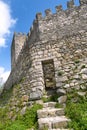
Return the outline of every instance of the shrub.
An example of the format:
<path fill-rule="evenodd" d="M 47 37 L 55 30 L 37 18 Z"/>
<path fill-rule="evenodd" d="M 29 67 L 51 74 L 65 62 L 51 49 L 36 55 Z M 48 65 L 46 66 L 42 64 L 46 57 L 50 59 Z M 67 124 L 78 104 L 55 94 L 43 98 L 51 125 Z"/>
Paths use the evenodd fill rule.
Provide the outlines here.
<path fill-rule="evenodd" d="M 4 129 L 6 130 L 26 130 L 27 129 L 27 125 L 26 127 L 25 124 L 21 121 L 17 120 L 19 121 L 15 121 L 13 122 L 8 126 L 6 126 L 8 127 Z"/>
<path fill-rule="evenodd" d="M 26 126 L 28 126 L 28 128 L 37 127 L 37 110 L 42 108 L 42 105 L 38 104 L 35 104 L 34 106 L 28 109 L 27 110 L 24 116 L 18 118 L 22 121 L 23 121 Z"/>
<path fill-rule="evenodd" d="M 76 103 L 72 102 L 72 98 L 73 96 L 69 96 L 69 100 L 67 101 L 66 110 L 65 109 L 66 114 L 71 120 L 71 122 L 69 124 L 69 128 L 73 128 L 75 130 L 87 130 L 87 98 L 85 97 L 81 98 L 83 97 L 78 96 L 78 98 L 76 97 L 73 97 L 78 99 L 78 100 Z M 75 96 L 75 94 L 73 95 Z M 70 98 L 71 97 L 71 101 Z"/>
<path fill-rule="evenodd" d="M 14 121 L 9 120 L 6 115 L 7 111 L 7 108 L 3 109 L 2 107 L 0 110 L 0 130 L 25 130 L 29 128 L 32 128 L 37 129 L 37 110 L 42 108 L 42 105 L 38 104 L 34 104 L 32 107 L 27 109 L 25 114 L 23 116 L 19 115 L 18 116 L 16 120 Z"/>

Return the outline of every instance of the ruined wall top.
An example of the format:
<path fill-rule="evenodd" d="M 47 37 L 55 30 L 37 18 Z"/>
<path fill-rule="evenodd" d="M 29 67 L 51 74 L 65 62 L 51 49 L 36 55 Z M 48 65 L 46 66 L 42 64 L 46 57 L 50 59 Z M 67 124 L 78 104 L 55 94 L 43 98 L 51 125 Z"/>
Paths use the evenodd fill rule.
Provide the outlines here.
<path fill-rule="evenodd" d="M 74 0 L 69 0 L 71 1 L 67 1 L 67 9 L 65 10 L 63 10 L 62 5 L 57 6 L 55 7 L 56 9 L 56 13 L 53 14 L 50 9 L 45 10 L 45 16 L 42 16 L 42 13 L 40 12 L 36 14 L 36 18 L 33 23 L 32 27 L 30 28 L 30 32 L 27 34 L 29 34 L 28 37 L 29 44 L 39 40 L 42 40 L 42 36 L 40 36 L 46 34 L 48 37 L 49 33 L 49 30 L 51 33 L 53 29 L 55 33 L 56 29 L 58 32 L 58 28 L 60 29 L 59 31 L 61 32 L 63 22 L 65 21 L 65 29 L 67 24 L 67 29 L 71 30 L 68 28 L 73 25 L 73 27 L 77 27 L 72 24 L 74 24 L 74 22 L 79 21 L 78 23 L 77 23 L 79 27 L 79 25 L 81 22 L 82 19 L 84 19 L 84 18 L 80 19 L 82 18 L 81 17 L 87 17 L 85 15 L 87 12 L 86 6 L 87 2 L 87 0 L 79 0 L 79 4 L 81 5 L 77 6 L 75 5 Z M 68 26 L 69 24 L 70 23 L 70 26 Z M 83 7 L 84 5 L 85 9 Z M 83 14 L 84 16 L 81 15 Z M 84 22 L 83 24 L 85 25 Z M 71 23 L 69 22 L 71 21 Z"/>
<path fill-rule="evenodd" d="M 65 14 L 64 13 L 68 16 L 66 17 L 69 17 L 72 9 L 73 13 L 74 11 L 78 11 L 79 8 L 79 11 L 81 6 L 86 6 L 87 4 L 87 0 L 79 0 L 79 4 L 80 4 L 78 7 L 75 5 L 74 0 L 69 0 L 71 1 L 67 1 L 67 9 L 65 10 L 63 10 L 62 5 L 59 5 L 54 8 L 56 8 L 56 12 L 57 13 L 53 14 L 50 9 L 46 9 L 45 12 L 45 16 L 42 16 L 42 13 L 40 12 L 36 14 L 36 18 L 33 22 L 33 24 L 31 28 L 30 29 L 29 33 L 27 35 L 29 41 L 31 41 L 32 38 L 30 37 L 33 37 L 33 41 L 36 41 L 36 39 L 39 39 L 40 31 L 40 25 L 41 27 L 40 22 L 42 21 L 46 21 L 48 19 L 49 21 L 49 19 L 53 20 L 53 17 L 57 17 L 56 18 L 61 15 L 61 16 Z M 14 33 L 14 36 L 17 37 L 24 37 L 25 34 L 21 33 Z M 43 24 L 42 22 L 41 24 Z"/>
<path fill-rule="evenodd" d="M 74 0 L 69 0 L 71 1 L 67 1 L 67 8 L 68 10 L 74 8 L 72 9 L 76 9 L 74 7 L 76 6 L 74 2 Z M 40 19 L 45 18 L 43 17 L 41 12 L 40 12 L 36 14 L 36 20 L 42 20 Z M 56 13 L 61 12 L 59 11 L 63 11 L 62 5 L 59 5 L 55 7 L 56 9 Z M 48 16 L 53 15 L 50 9 L 46 9 L 45 11 L 45 15 Z M 79 0 L 80 7 L 81 6 L 82 6 L 86 4 L 87 4 L 87 0 Z"/>
<path fill-rule="evenodd" d="M 45 42 L 50 40 L 54 40 L 69 36 L 79 34 L 77 33 L 81 33 L 81 30 L 86 30 L 87 32 L 87 0 L 79 0 L 79 4 L 81 5 L 77 6 L 75 5 L 74 0 L 71 0 L 67 2 L 67 9 L 65 10 L 63 10 L 62 5 L 56 6 L 56 13 L 53 14 L 50 9 L 45 10 L 45 16 L 42 16 L 42 12 L 41 14 L 40 12 L 36 14 L 36 17 L 30 30 L 26 37 L 26 35 L 20 33 L 16 33 L 14 34 L 15 38 L 15 42 L 14 42 L 13 41 L 12 47 L 12 65 L 15 63 L 13 62 L 16 61 L 19 55 L 19 53 L 22 53 L 24 48 L 26 47 L 26 43 L 28 46 L 36 42 L 41 41 Z M 17 45 L 14 49 L 14 43 Z M 15 55 L 15 59 L 14 61 L 14 57 L 13 55 Z M 13 52 L 13 48 L 14 50 Z"/>

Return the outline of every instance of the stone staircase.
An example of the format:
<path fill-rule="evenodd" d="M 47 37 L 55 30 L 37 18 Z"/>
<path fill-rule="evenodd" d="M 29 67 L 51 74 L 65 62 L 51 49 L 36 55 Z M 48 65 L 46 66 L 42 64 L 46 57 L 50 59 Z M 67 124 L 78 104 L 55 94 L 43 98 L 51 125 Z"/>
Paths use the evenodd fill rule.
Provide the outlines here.
<path fill-rule="evenodd" d="M 63 129 L 66 128 L 68 123 L 70 120 L 71 119 L 66 118 L 64 115 L 64 109 L 62 108 L 55 108 L 56 102 L 46 102 L 48 103 L 43 103 L 43 109 L 37 111 L 38 121 L 38 126 L 39 128 L 37 129 L 42 130 L 69 130 L 67 129 Z"/>

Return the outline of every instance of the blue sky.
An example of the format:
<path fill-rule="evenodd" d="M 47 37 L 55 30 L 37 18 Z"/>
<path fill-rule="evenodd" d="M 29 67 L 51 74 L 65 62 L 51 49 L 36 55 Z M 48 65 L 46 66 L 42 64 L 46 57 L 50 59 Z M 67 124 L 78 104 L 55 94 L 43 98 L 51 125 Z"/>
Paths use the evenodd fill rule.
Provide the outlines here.
<path fill-rule="evenodd" d="M 13 35 L 14 32 L 19 32 L 28 33 L 37 12 L 42 12 L 42 13 L 44 17 L 44 10 L 50 8 L 54 14 L 56 12 L 55 10 L 55 6 L 58 5 L 62 4 L 63 8 L 65 9 L 67 8 L 66 4 L 68 0 L 0 0 L 0 77 L 2 77 L 4 82 L 5 82 L 9 74 L 11 69 L 11 65 L 10 48 Z M 75 0 L 75 4 L 77 5 L 79 4 L 78 1 L 80 0 Z"/>

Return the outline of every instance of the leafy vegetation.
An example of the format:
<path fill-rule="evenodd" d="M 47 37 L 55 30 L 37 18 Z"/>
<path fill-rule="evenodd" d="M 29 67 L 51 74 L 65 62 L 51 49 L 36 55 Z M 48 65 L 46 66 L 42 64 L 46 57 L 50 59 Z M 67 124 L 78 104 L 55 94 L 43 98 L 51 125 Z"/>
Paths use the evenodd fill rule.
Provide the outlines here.
<path fill-rule="evenodd" d="M 3 95 L 1 95 L 0 100 L 0 130 L 28 130 L 32 128 L 34 128 L 34 130 L 36 130 L 38 129 L 37 118 L 37 110 L 42 108 L 42 105 L 38 104 L 34 104 L 31 108 L 27 107 L 27 109 L 24 115 L 20 115 L 20 111 L 16 113 L 16 111 L 14 111 L 14 116 L 16 115 L 15 121 L 10 118 L 9 117 L 9 110 L 10 104 L 8 103 L 11 98 L 11 97 L 13 94 L 13 88 L 9 89 L 11 90 L 5 91 L 4 90 Z M 65 110 L 66 114 L 71 120 L 68 127 L 74 130 L 87 130 L 87 95 L 83 96 L 78 95 L 77 90 L 72 90 L 72 92 L 68 94 L 67 95 L 68 99 L 66 104 L 66 108 Z M 54 94 L 54 95 L 48 97 L 44 97 L 42 98 L 43 102 L 48 102 L 52 101 L 57 102 L 58 96 L 59 98 L 58 94 Z M 63 106 L 57 103 L 55 107 L 58 108 Z M 18 85 L 15 87 L 18 89 L 20 89 L 20 86 Z M 18 107 L 21 109 L 22 109 L 20 104 Z M 87 89 L 85 90 L 86 92 L 87 90 Z M 82 89 L 81 92 L 83 91 Z M 45 130 L 47 129 L 46 127 Z"/>
<path fill-rule="evenodd" d="M 18 109 L 12 109 L 12 111 L 9 110 L 11 110 L 10 107 L 10 106 L 13 107 L 10 105 L 13 105 L 14 108 L 14 101 L 13 104 L 11 104 L 10 100 L 11 101 L 13 100 L 11 100 L 13 96 L 15 91 L 14 90 L 14 89 L 18 91 L 19 89 L 20 91 L 20 85 L 16 85 L 16 86 L 11 88 L 11 89 L 3 91 L 3 93 L 4 94 L 0 95 L 0 130 L 27 130 L 27 129 L 29 130 L 29 128 L 34 128 L 34 130 L 37 129 L 37 110 L 42 108 L 42 105 L 38 104 L 33 104 L 33 106 L 32 107 L 28 107 L 27 105 L 26 109 L 27 107 L 25 114 L 23 114 L 22 116 L 21 111 L 23 107 L 24 106 L 18 105 L 20 106 L 17 106 L 19 110 L 18 113 L 16 110 Z M 13 98 L 14 99 L 16 98 L 16 101 L 18 98 L 20 104 L 21 102 L 21 98 L 20 98 L 16 96 L 16 97 Z"/>
<path fill-rule="evenodd" d="M 0 95 L 2 93 L 3 89 L 3 78 L 0 78 Z"/>
<path fill-rule="evenodd" d="M 13 93 L 13 88 L 10 89 L 6 91 L 3 91 L 3 93 L 0 97 L 0 105 L 3 106 L 7 104 L 9 99 L 10 99 Z"/>
<path fill-rule="evenodd" d="M 52 96 L 46 97 L 42 97 L 43 102 L 51 102 L 49 101 L 57 102 L 58 96 L 59 98 L 58 94 L 53 94 Z"/>
<path fill-rule="evenodd" d="M 7 113 L 8 109 L 6 108 L 2 108 L 4 109 L 0 108 L 0 130 L 26 130 L 30 128 L 38 129 L 37 128 L 37 110 L 42 108 L 42 105 L 38 104 L 34 104 L 32 107 L 27 109 L 25 114 L 22 116 L 19 114 L 16 119 L 15 121 L 12 121 L 8 118 Z"/>
<path fill-rule="evenodd" d="M 75 130 L 87 130 L 87 95 L 83 96 L 79 96 L 75 93 L 77 92 L 70 94 L 68 94 L 68 98 L 66 108 L 66 114 L 71 120 L 71 122 L 69 124 L 69 128 L 73 128 Z"/>

